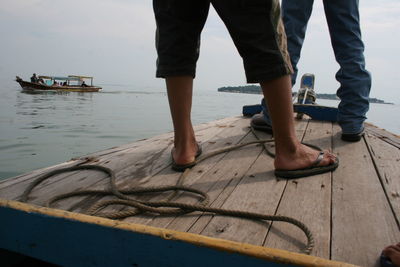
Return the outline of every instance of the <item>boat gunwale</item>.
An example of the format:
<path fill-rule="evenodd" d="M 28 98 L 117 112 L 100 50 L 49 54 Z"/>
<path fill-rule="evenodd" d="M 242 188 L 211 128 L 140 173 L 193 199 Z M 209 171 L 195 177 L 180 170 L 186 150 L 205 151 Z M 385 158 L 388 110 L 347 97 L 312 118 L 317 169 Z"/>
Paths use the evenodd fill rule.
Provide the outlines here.
<path fill-rule="evenodd" d="M 253 258 L 256 258 L 270 262 L 285 264 L 291 264 L 301 266 L 324 267 L 346 267 L 357 266 L 351 264 L 298 253 L 285 250 L 248 244 L 190 233 L 144 225 L 124 222 L 72 212 L 51 208 L 37 206 L 32 204 L 24 203 L 17 201 L 4 199 L 0 198 L 0 214 L 2 209 L 12 209 L 24 213 L 41 215 L 45 218 L 57 218 L 70 221 L 72 223 L 81 223 L 94 225 L 109 228 L 132 232 L 139 234 L 149 235 L 168 240 L 180 241 L 197 246 L 204 247 L 225 252 L 239 254 Z"/>

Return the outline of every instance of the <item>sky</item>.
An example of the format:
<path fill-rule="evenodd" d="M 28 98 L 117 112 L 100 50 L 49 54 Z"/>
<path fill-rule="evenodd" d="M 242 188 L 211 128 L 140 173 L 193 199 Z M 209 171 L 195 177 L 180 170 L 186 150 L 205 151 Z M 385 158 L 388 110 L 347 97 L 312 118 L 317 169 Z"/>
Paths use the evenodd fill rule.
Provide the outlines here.
<path fill-rule="evenodd" d="M 11 84 L 17 74 L 26 80 L 34 73 L 61 76 L 71 74 L 95 76 L 95 83 L 110 85 L 114 84 L 129 85 L 136 90 L 164 90 L 164 81 L 155 77 L 155 69 L 156 55 L 154 38 L 156 29 L 151 0 L 0 0 L 0 88 Z M 360 0 L 361 27 L 365 50 L 366 65 L 373 77 L 371 95 L 389 102 L 400 103 L 400 74 L 397 66 L 400 61 L 400 0 Z M 242 61 L 227 31 L 212 7 L 202 35 L 200 58 L 197 65 L 197 76 L 195 82 L 195 90 L 215 90 L 223 86 L 246 85 Z M 335 62 L 321 0 L 316 0 L 308 28 L 299 65 L 299 79 L 303 73 L 314 73 L 316 77 L 315 90 L 319 93 L 335 93 L 339 86 L 334 77 L 339 65 Z"/>

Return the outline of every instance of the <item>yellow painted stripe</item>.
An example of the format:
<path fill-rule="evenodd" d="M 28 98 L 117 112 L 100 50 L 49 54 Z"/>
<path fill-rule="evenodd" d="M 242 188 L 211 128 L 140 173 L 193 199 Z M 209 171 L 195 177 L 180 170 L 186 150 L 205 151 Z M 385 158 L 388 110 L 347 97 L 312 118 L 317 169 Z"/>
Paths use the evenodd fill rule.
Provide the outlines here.
<path fill-rule="evenodd" d="M 287 251 L 278 249 L 264 247 L 203 236 L 195 234 L 176 231 L 137 224 L 129 223 L 71 212 L 60 210 L 42 207 L 10 200 L 0 199 L 0 206 L 10 208 L 29 213 L 37 213 L 55 217 L 78 221 L 84 223 L 94 224 L 106 227 L 116 228 L 128 231 L 132 231 L 137 233 L 148 234 L 170 240 L 177 240 L 187 242 L 195 245 L 207 247 L 232 253 L 238 253 L 262 259 L 271 262 L 303 266 L 322 267 L 345 267 L 356 266 L 350 264 L 297 253 Z"/>

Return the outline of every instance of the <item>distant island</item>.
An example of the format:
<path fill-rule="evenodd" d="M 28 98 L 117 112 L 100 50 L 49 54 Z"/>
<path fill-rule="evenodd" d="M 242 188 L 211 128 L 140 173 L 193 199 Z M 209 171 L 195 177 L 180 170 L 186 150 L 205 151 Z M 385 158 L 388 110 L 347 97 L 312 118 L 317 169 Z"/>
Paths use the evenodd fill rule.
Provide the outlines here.
<path fill-rule="evenodd" d="M 262 94 L 261 87 L 257 85 L 247 85 L 245 86 L 230 86 L 218 88 L 218 92 L 243 93 L 252 94 Z M 318 100 L 319 99 L 339 100 L 339 98 L 335 94 L 317 93 L 316 95 Z M 383 100 L 375 98 L 369 98 L 369 102 L 371 103 L 388 104 L 394 104 L 392 103 L 388 103 Z M 293 92 L 294 95 L 298 94 L 296 93 L 298 92 Z"/>

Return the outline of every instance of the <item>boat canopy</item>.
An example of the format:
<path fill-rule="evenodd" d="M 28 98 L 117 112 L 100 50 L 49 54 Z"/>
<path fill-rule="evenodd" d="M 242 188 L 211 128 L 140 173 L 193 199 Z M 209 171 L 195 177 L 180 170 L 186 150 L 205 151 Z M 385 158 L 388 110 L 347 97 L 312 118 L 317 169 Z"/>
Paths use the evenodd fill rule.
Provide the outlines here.
<path fill-rule="evenodd" d="M 68 85 L 69 85 L 71 81 L 74 82 L 79 83 L 77 84 L 83 83 L 83 80 L 86 79 L 90 79 L 90 86 L 93 86 L 93 77 L 89 76 L 73 75 L 68 75 L 67 77 L 59 76 L 53 76 L 41 75 L 37 77 L 40 79 L 46 80 L 45 84 L 50 85 L 51 81 L 66 81 Z"/>
<path fill-rule="evenodd" d="M 68 75 L 68 77 L 56 76 L 50 76 L 40 75 L 39 78 L 51 80 L 57 80 L 74 81 L 81 81 L 83 79 L 93 79 L 93 77 L 85 76 L 72 75 Z"/>
<path fill-rule="evenodd" d="M 74 81 L 80 81 L 81 79 L 77 76 L 69 77 L 71 76 L 66 77 L 58 76 L 40 76 L 38 77 L 44 79 L 57 80 Z"/>
<path fill-rule="evenodd" d="M 67 76 L 71 78 L 84 79 L 93 79 L 93 77 L 89 76 L 85 76 L 73 75 L 69 75 Z"/>

